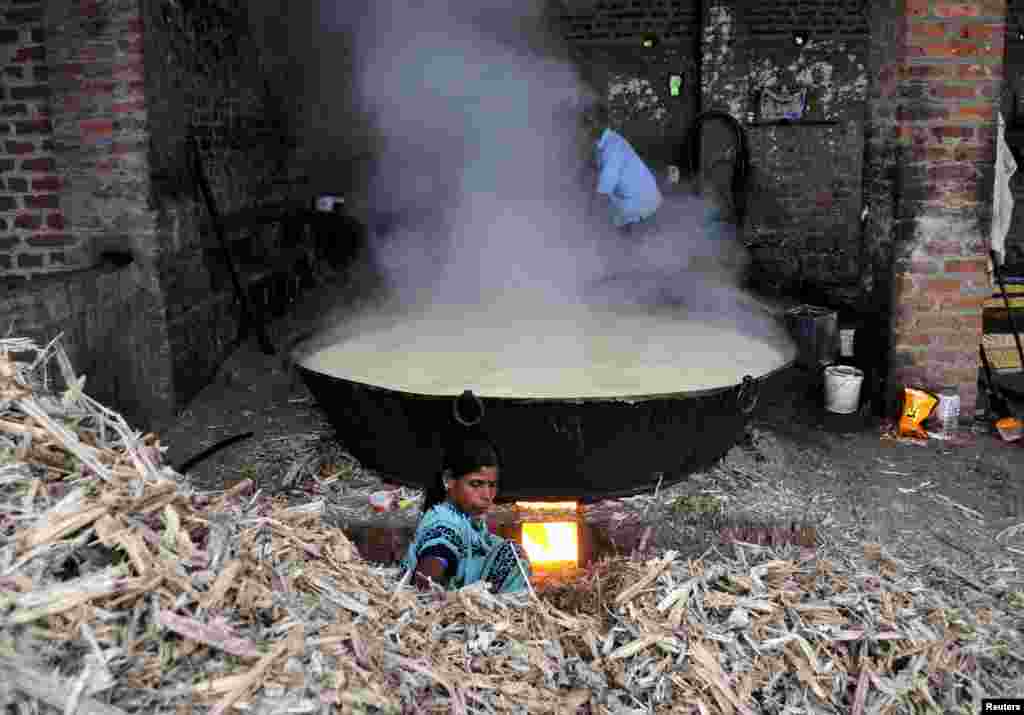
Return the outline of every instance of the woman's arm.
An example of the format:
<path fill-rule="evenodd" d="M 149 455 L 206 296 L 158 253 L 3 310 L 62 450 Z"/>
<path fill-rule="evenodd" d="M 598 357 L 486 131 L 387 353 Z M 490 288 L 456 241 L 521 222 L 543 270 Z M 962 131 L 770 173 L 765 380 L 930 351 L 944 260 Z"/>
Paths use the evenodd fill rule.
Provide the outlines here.
<path fill-rule="evenodd" d="M 421 590 L 429 590 L 431 581 L 445 588 L 449 579 L 447 574 L 448 566 L 444 558 L 433 556 L 426 556 L 419 559 L 413 575 L 414 584 Z"/>

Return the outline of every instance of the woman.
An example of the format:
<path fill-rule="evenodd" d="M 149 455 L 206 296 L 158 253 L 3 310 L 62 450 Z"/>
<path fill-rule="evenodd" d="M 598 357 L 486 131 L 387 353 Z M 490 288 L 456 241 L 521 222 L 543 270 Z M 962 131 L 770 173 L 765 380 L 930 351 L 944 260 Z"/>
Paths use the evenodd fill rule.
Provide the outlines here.
<path fill-rule="evenodd" d="M 484 517 L 492 505 L 498 486 L 499 461 L 497 451 L 491 443 L 482 437 L 471 435 L 460 440 L 445 452 L 443 468 L 436 481 L 427 491 L 424 503 L 424 513 L 404 561 L 406 569 L 411 570 L 414 583 L 421 589 L 428 588 L 431 581 L 449 590 L 455 590 L 479 581 L 486 581 L 493 592 L 506 593 L 527 588 L 525 572 L 530 573 L 529 559 L 518 545 L 488 532 Z"/>

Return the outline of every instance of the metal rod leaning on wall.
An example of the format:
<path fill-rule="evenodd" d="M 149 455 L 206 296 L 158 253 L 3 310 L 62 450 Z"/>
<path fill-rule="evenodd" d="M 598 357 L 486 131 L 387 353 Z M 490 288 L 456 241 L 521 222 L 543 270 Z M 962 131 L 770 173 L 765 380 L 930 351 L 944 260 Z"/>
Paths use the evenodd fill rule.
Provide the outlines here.
<path fill-rule="evenodd" d="M 236 296 L 240 302 L 243 315 L 243 337 L 247 336 L 249 328 L 255 330 L 261 350 L 268 355 L 276 355 L 276 350 L 266 334 L 264 325 L 256 320 L 232 257 L 225 230 L 204 170 L 198 144 L 193 133 L 190 132 L 187 138 L 188 148 L 191 160 L 189 164 L 194 179 L 201 192 L 231 277 Z"/>

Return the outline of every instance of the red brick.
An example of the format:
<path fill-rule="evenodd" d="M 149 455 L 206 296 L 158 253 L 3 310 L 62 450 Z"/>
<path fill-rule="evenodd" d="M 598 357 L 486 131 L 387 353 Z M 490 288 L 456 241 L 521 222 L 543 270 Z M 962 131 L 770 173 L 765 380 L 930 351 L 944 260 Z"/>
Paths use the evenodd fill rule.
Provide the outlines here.
<path fill-rule="evenodd" d="M 112 142 L 110 149 L 111 154 L 115 155 L 144 154 L 148 152 L 148 146 L 143 142 L 136 142 L 132 143 L 124 142 Z"/>
<path fill-rule="evenodd" d="M 61 231 L 65 229 L 65 219 L 62 213 L 57 212 L 47 215 L 46 224 L 48 228 L 58 231 Z"/>
<path fill-rule="evenodd" d="M 927 278 L 925 281 L 925 289 L 928 294 L 937 296 L 945 294 L 960 296 L 961 281 L 955 279 L 941 278 Z"/>
<path fill-rule="evenodd" d="M 1001 79 L 1003 75 L 1003 69 L 1001 65 L 971 64 L 962 64 L 960 65 L 954 65 L 957 69 L 958 77 L 963 80 L 984 79 Z"/>
<path fill-rule="evenodd" d="M 962 145 L 952 148 L 953 160 L 968 162 L 989 162 L 993 160 L 994 147 L 989 145 L 979 146 Z"/>
<path fill-rule="evenodd" d="M 96 118 L 92 119 L 84 119 L 79 122 L 79 128 L 83 135 L 90 136 L 110 136 L 113 132 L 113 121 L 109 119 Z"/>
<path fill-rule="evenodd" d="M 140 36 L 134 36 L 136 37 L 122 38 L 118 41 L 118 46 L 121 51 L 125 53 L 141 53 L 144 49 L 144 39 Z"/>
<path fill-rule="evenodd" d="M 59 196 L 56 194 L 48 194 L 44 195 L 32 195 L 23 197 L 26 208 L 33 209 L 55 209 L 59 208 Z"/>
<path fill-rule="evenodd" d="M 61 187 L 61 179 L 57 176 L 51 175 L 32 180 L 31 184 L 33 191 L 58 191 Z"/>
<path fill-rule="evenodd" d="M 15 219 L 14 224 L 16 228 L 28 230 L 37 230 L 42 224 L 42 220 L 40 216 L 36 214 L 19 214 Z"/>
<path fill-rule="evenodd" d="M 901 80 L 912 79 L 953 79 L 957 77 L 957 65 L 950 65 L 923 64 L 925 65 L 901 65 L 898 70 L 898 76 Z"/>
<path fill-rule="evenodd" d="M 6 141 L 5 144 L 6 153 L 16 155 L 28 154 L 36 151 L 36 144 L 29 142 Z"/>
<path fill-rule="evenodd" d="M 935 6 L 934 11 L 937 16 L 944 18 L 971 17 L 979 15 L 979 10 L 975 3 L 971 2 L 952 2 L 949 0 L 935 0 Z"/>
<path fill-rule="evenodd" d="M 955 121 L 991 121 L 994 115 L 994 109 L 991 103 L 980 103 L 982 104 L 962 105 L 952 110 L 950 118 Z"/>
<path fill-rule="evenodd" d="M 67 234 L 38 234 L 25 239 L 30 246 L 37 247 L 47 247 L 73 245 L 76 241 L 75 237 Z"/>
<path fill-rule="evenodd" d="M 113 93 L 117 86 L 116 82 L 109 80 L 88 80 L 81 83 L 80 91 L 89 96 L 105 96 Z"/>
<path fill-rule="evenodd" d="M 905 333 L 897 331 L 895 334 L 895 341 L 896 345 L 916 346 L 925 346 L 930 344 L 930 335 L 921 333 Z"/>
<path fill-rule="evenodd" d="M 964 180 L 974 178 L 977 174 L 975 167 L 973 166 L 961 164 L 949 164 L 945 165 L 929 167 L 927 172 L 930 181 L 935 182 L 960 180 Z"/>
<path fill-rule="evenodd" d="M 985 299 L 979 296 L 968 296 L 948 294 L 936 295 L 938 305 L 944 308 L 967 309 L 976 309 L 980 310 Z"/>
<path fill-rule="evenodd" d="M 991 39 L 996 39 L 1001 40 L 1005 33 L 1006 29 L 1006 24 L 994 24 L 964 23 L 957 34 L 962 39 L 986 40 Z"/>
<path fill-rule="evenodd" d="M 1000 17 L 1005 17 L 1007 13 L 1007 0 L 976 0 L 979 10 L 979 14 L 983 16 Z"/>
<path fill-rule="evenodd" d="M 933 127 L 928 129 L 938 140 L 953 139 L 968 140 L 974 137 L 975 129 L 972 127 L 947 126 L 942 126 L 938 127 Z"/>
<path fill-rule="evenodd" d="M 953 331 L 968 330 L 981 327 L 981 316 L 964 316 L 943 312 L 935 313 L 916 313 L 911 319 L 915 329 L 925 333 L 936 331 Z"/>
<path fill-rule="evenodd" d="M 906 12 L 909 17 L 922 17 L 930 15 L 930 0 L 906 0 Z"/>
<path fill-rule="evenodd" d="M 938 145 L 940 146 L 915 146 L 911 155 L 915 161 L 941 162 L 948 161 L 953 159 L 953 147 Z"/>
<path fill-rule="evenodd" d="M 20 47 L 15 53 L 13 58 L 13 62 L 18 63 L 41 62 L 45 60 L 45 46 Z"/>
<path fill-rule="evenodd" d="M 945 23 L 932 20 L 923 22 L 918 21 L 910 23 L 910 36 L 918 38 L 924 37 L 937 38 L 943 38 L 947 35 L 948 29 Z"/>
<path fill-rule="evenodd" d="M 947 259 L 945 262 L 945 271 L 948 273 L 975 273 L 982 274 L 987 273 L 987 268 L 988 260 L 983 258 L 976 258 L 974 259 Z"/>
<path fill-rule="evenodd" d="M 116 103 L 112 104 L 112 112 L 115 114 L 124 114 L 142 111 L 145 109 L 145 100 L 143 99 L 132 100 L 132 101 Z"/>
<path fill-rule="evenodd" d="M 84 72 L 84 65 L 81 63 L 63 63 L 57 66 L 57 70 L 64 76 L 68 78 L 75 78 L 81 76 Z"/>
<path fill-rule="evenodd" d="M 27 160 L 21 162 L 21 167 L 22 171 L 37 172 L 53 172 L 57 169 L 54 158 L 35 158 Z"/>
<path fill-rule="evenodd" d="M 951 85 L 943 84 L 941 85 L 936 85 L 932 87 L 932 93 L 936 96 L 944 98 L 975 98 L 977 94 L 977 87 L 969 85 Z"/>
<path fill-rule="evenodd" d="M 144 79 L 144 73 L 141 67 L 135 66 L 127 66 L 119 64 L 113 68 L 112 77 L 117 80 L 140 80 Z"/>

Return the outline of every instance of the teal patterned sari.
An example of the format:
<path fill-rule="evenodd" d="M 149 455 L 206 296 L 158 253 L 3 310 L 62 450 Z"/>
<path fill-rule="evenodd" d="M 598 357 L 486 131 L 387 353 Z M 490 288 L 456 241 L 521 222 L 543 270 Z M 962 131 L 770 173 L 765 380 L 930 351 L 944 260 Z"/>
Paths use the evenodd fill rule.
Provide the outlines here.
<path fill-rule="evenodd" d="M 420 556 L 436 556 L 445 560 L 448 565 L 448 590 L 454 590 L 482 581 L 486 581 L 493 593 L 508 593 L 522 590 L 528 587 L 523 572 L 531 573 L 529 560 L 524 551 L 517 544 L 493 534 L 488 530 L 484 519 L 471 517 L 447 501 L 434 506 L 423 515 L 403 562 L 406 570 L 414 570 Z"/>

